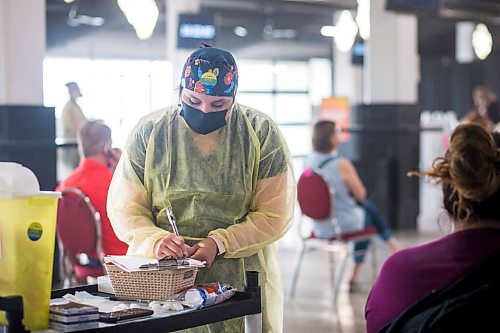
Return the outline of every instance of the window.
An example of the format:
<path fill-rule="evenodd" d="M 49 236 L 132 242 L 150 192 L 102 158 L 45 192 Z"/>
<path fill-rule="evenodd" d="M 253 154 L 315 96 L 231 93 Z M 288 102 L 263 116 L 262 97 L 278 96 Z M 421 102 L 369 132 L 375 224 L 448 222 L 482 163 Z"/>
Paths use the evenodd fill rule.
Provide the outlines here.
<path fill-rule="evenodd" d="M 276 91 L 297 91 L 308 92 L 310 84 L 309 83 L 309 67 L 307 62 L 289 61 L 286 62 L 283 61 L 275 63 L 274 70 L 276 77 Z"/>
<path fill-rule="evenodd" d="M 254 108 L 272 117 L 274 116 L 274 104 L 273 95 L 268 93 L 251 93 L 237 92 L 237 102 L 243 105 Z"/>
<path fill-rule="evenodd" d="M 44 60 L 44 105 L 56 107 L 56 115 L 59 119 L 61 110 L 68 98 L 65 83 L 71 81 L 78 82 L 83 96 L 77 101 L 88 119 L 102 119 L 113 129 L 113 145 L 119 147 L 123 146 L 129 133 L 141 117 L 151 112 L 169 106 L 173 100 L 174 91 L 171 82 L 172 69 L 169 62 L 163 61 L 111 60 L 100 59 L 96 60 L 82 59 L 48 58 Z"/>
<path fill-rule="evenodd" d="M 275 118 L 278 123 L 310 123 L 312 119 L 311 104 L 308 94 L 302 93 L 279 93 L 275 95 L 276 109 L 276 118 Z"/>
<path fill-rule="evenodd" d="M 273 65 L 271 61 L 247 61 L 243 60 L 238 62 L 239 81 L 239 85 L 238 89 L 243 92 L 252 91 L 256 92 L 263 91 L 268 92 L 273 90 L 274 86 L 273 82 L 274 80 Z"/>
<path fill-rule="evenodd" d="M 310 153 L 311 149 L 311 124 L 313 120 L 313 109 L 320 103 L 322 98 L 331 96 L 331 61 L 326 59 L 312 59 L 308 62 L 302 61 L 239 61 L 239 70 L 240 74 L 239 91 L 237 98 L 238 102 L 244 105 L 255 108 L 271 116 L 280 127 L 289 146 L 292 156 L 299 158 Z"/>
<path fill-rule="evenodd" d="M 167 106 L 177 101 L 177 93 L 172 85 L 171 77 L 173 73 L 170 63 L 166 61 L 87 59 L 47 58 L 44 62 L 44 101 L 46 106 L 56 106 L 56 114 L 59 118 L 62 107 L 68 98 L 65 83 L 71 81 L 78 82 L 84 96 L 78 101 L 87 118 L 103 119 L 113 130 L 114 146 L 122 147 L 130 131 L 141 117 L 153 111 Z M 254 108 L 271 116 L 281 128 L 294 156 L 302 156 L 310 153 L 311 132 L 310 127 L 314 119 L 312 110 L 321 102 L 321 98 L 331 96 L 331 61 L 326 59 L 313 59 L 305 61 L 238 60 L 240 76 L 237 101 L 242 104 Z"/>

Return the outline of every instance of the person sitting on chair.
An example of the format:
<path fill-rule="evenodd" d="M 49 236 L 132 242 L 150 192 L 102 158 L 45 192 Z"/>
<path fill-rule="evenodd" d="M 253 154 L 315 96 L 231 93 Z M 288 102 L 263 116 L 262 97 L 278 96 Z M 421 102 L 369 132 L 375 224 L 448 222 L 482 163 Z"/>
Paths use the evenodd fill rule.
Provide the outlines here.
<path fill-rule="evenodd" d="M 435 332 L 483 332 L 477 325 L 486 325 L 484 318 L 495 324 L 486 331 L 497 331 L 499 327 L 496 314 L 498 296 L 499 274 L 493 273 L 486 277 L 481 275 L 469 276 L 478 268 L 484 268 L 483 263 L 490 264 L 489 258 L 493 258 L 493 271 L 498 273 L 498 262 L 500 258 L 500 210 L 498 206 L 500 202 L 500 150 L 492 134 L 476 124 L 462 124 L 457 127 L 451 137 L 450 148 L 443 157 L 435 160 L 431 169 L 423 174 L 442 184 L 444 207 L 452 222 L 452 233 L 432 242 L 400 251 L 386 260 L 370 293 L 365 308 L 367 333 L 378 332 L 382 329 L 386 332 L 416 331 Z M 420 308 L 424 312 L 412 312 L 418 316 L 410 316 L 405 319 L 414 319 L 411 330 L 386 328 L 393 320 L 418 306 L 423 301 L 432 306 Z M 494 280 L 496 275 L 496 282 L 489 281 L 482 286 L 483 278 Z M 467 325 L 475 326 L 472 330 L 466 329 Z M 490 307 L 492 294 L 494 305 Z M 458 329 L 448 329 L 458 325 Z"/>
<path fill-rule="evenodd" d="M 462 119 L 461 123 L 472 123 L 478 125 L 482 127 L 487 131 L 489 132 L 493 132 L 495 126 L 494 124 L 487 115 L 482 115 L 478 112 L 475 110 L 473 110 L 466 114 L 466 116 Z"/>
<path fill-rule="evenodd" d="M 324 120 L 317 122 L 314 126 L 312 143 L 314 152 L 306 158 L 305 167 L 313 169 L 320 169 L 334 194 L 335 209 L 333 211 L 333 216 L 336 220 L 341 232 L 355 231 L 370 226 L 376 226 L 379 235 L 387 244 L 392 252 L 399 250 L 401 246 L 394 236 L 385 218 L 367 197 L 366 190 L 353 165 L 350 161 L 337 155 L 338 138 L 336 132 L 336 123 Z M 369 241 L 359 241 L 354 245 L 355 253 L 354 258 L 355 262 L 354 269 L 350 281 L 350 290 L 356 290 L 359 285 L 359 272 L 364 259 L 364 254 L 369 245 Z M 328 239 L 337 235 L 336 227 L 331 223 L 313 220 L 313 230 L 316 237 Z"/>
<path fill-rule="evenodd" d="M 67 188 L 74 187 L 80 189 L 83 193 L 89 197 L 90 201 L 100 215 L 102 234 L 102 247 L 104 255 L 123 255 L 127 253 L 128 245 L 117 238 L 112 227 L 107 214 L 106 208 L 108 192 L 114 170 L 119 160 L 121 153 L 120 149 L 111 149 L 111 129 L 101 121 L 88 121 L 81 126 L 77 137 L 79 150 L 81 157 L 81 161 L 78 167 L 63 181 L 57 186 L 56 191 L 61 191 Z"/>
<path fill-rule="evenodd" d="M 476 86 L 473 91 L 473 95 L 474 105 L 476 110 L 480 115 L 485 117 L 495 124 L 500 123 L 500 108 L 496 94 L 492 90 L 485 86 Z"/>

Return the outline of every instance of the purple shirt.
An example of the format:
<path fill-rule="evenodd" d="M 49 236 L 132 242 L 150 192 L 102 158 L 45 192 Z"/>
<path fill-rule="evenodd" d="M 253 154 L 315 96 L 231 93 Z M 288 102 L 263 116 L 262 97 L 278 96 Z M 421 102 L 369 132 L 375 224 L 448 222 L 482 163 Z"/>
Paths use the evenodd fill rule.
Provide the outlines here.
<path fill-rule="evenodd" d="M 471 229 L 454 233 L 429 243 L 419 246 L 402 250 L 389 257 L 384 264 L 374 285 L 368 297 L 365 309 L 366 327 L 368 333 L 377 332 L 394 319 L 409 307 L 425 296 L 452 283 L 461 277 L 472 268 L 500 250 L 500 229 L 480 228 L 482 229 Z"/>

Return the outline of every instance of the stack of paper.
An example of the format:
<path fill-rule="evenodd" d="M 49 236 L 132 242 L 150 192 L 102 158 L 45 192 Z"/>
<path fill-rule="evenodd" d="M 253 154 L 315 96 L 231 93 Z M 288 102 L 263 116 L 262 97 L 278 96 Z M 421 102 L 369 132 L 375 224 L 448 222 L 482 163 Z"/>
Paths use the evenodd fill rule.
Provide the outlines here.
<path fill-rule="evenodd" d="M 98 327 L 98 322 L 99 316 L 97 307 L 69 302 L 68 303 L 53 305 L 50 306 L 50 327 L 62 331 L 69 332 L 77 330 L 89 329 Z"/>

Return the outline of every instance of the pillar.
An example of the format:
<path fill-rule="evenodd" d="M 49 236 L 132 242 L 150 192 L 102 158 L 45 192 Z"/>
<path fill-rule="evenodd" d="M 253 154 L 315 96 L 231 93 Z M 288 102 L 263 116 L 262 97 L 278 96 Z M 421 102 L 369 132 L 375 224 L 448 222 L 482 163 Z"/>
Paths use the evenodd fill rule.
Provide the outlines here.
<path fill-rule="evenodd" d="M 0 0 L 0 105 L 43 105 L 43 63 L 46 41 L 45 0 Z"/>

